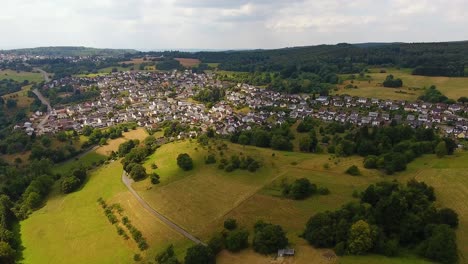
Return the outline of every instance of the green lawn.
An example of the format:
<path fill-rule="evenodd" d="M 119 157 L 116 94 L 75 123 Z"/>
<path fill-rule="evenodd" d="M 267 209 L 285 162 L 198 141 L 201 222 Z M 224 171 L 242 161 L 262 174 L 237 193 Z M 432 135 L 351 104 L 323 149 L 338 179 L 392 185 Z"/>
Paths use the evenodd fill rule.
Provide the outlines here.
<path fill-rule="evenodd" d="M 83 166 L 87 167 L 97 163 L 102 160 L 106 160 L 106 156 L 99 154 L 94 151 L 90 152 L 85 154 L 85 155 L 78 159 L 78 158 L 73 159 L 73 160 L 58 164 L 53 167 L 53 172 L 58 173 L 65 174 L 78 167 L 82 165 Z"/>
<path fill-rule="evenodd" d="M 43 77 L 41 73 L 27 72 L 19 71 L 21 72 L 15 72 L 17 71 L 6 69 L 8 70 L 0 70 L 0 80 L 3 79 L 11 79 L 18 82 L 22 82 L 26 80 L 30 82 L 36 82 L 38 83 L 43 81 Z"/>

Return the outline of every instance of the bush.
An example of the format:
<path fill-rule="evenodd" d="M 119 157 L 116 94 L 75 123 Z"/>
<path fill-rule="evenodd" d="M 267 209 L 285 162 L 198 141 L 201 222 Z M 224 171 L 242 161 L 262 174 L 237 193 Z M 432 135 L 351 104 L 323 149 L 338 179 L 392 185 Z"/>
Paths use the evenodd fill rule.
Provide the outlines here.
<path fill-rule="evenodd" d="M 205 160 L 205 164 L 212 164 L 216 163 L 216 159 L 214 154 L 211 154 L 207 156 Z"/>
<path fill-rule="evenodd" d="M 281 226 L 267 223 L 255 224 L 255 232 L 253 242 L 253 249 L 257 252 L 263 254 L 269 254 L 277 252 L 277 250 L 286 247 L 289 243 L 285 233 Z"/>
<path fill-rule="evenodd" d="M 159 184 L 160 182 L 160 176 L 155 172 L 151 174 L 150 179 L 152 184 Z"/>
<path fill-rule="evenodd" d="M 191 170 L 193 167 L 193 163 L 192 158 L 186 153 L 182 153 L 184 154 L 179 154 L 177 158 L 177 165 L 181 168 L 186 171 Z"/>
<path fill-rule="evenodd" d="M 155 259 L 158 264 L 178 264 L 180 263 L 177 259 L 174 252 L 172 243 L 167 249 L 162 252 L 158 254 L 157 254 Z"/>
<path fill-rule="evenodd" d="M 244 230 L 234 230 L 227 235 L 225 243 L 226 249 L 232 252 L 237 252 L 248 247 L 248 239 L 249 235 L 248 231 Z"/>
<path fill-rule="evenodd" d="M 79 179 L 76 177 L 72 175 L 72 176 L 65 177 L 62 181 L 61 186 L 62 192 L 66 194 L 69 193 L 70 193 L 76 190 L 80 187 L 81 183 Z"/>
<path fill-rule="evenodd" d="M 311 184 L 309 180 L 305 178 L 301 178 L 294 181 L 293 184 L 284 187 L 283 192 L 283 194 L 290 198 L 298 200 L 300 199 L 304 199 L 315 193 L 317 191 L 317 187 L 315 184 Z"/>
<path fill-rule="evenodd" d="M 224 228 L 228 230 L 232 230 L 231 231 L 237 228 L 237 223 L 235 219 L 229 218 L 224 221 Z"/>
<path fill-rule="evenodd" d="M 318 194 L 322 195 L 326 195 L 330 194 L 330 190 L 328 188 L 324 187 L 319 187 L 318 190 L 317 189 Z"/>
<path fill-rule="evenodd" d="M 216 233 L 210 240 L 209 239 L 208 246 L 215 255 L 219 253 L 224 247 L 225 240 L 223 234 L 219 233 Z"/>
<path fill-rule="evenodd" d="M 349 167 L 345 172 L 350 175 L 355 176 L 361 175 L 359 168 L 355 165 L 353 165 Z"/>
<path fill-rule="evenodd" d="M 334 249 L 335 254 L 339 256 L 342 256 L 346 254 L 346 243 L 342 241 L 342 242 L 337 243 Z"/>
<path fill-rule="evenodd" d="M 196 244 L 198 245 L 192 246 L 193 247 L 187 249 L 187 253 L 186 254 L 184 263 L 187 264 L 215 264 L 216 262 L 215 257 L 211 249 L 206 246 L 200 245 L 202 244 Z"/>
<path fill-rule="evenodd" d="M 458 214 L 453 210 L 449 208 L 444 208 L 440 210 L 439 210 L 436 215 L 436 219 L 437 223 L 442 224 L 446 224 L 453 228 L 459 227 L 458 226 L 459 221 L 458 218 Z"/>

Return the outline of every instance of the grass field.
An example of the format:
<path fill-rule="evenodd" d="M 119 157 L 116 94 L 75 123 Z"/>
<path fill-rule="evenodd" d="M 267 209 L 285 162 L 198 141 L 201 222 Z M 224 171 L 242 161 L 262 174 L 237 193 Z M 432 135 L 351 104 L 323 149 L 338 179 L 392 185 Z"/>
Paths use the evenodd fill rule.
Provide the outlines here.
<path fill-rule="evenodd" d="M 386 73 L 380 73 L 380 69 L 371 69 L 371 73 L 368 74 L 372 77 L 372 81 L 364 81 L 354 80 L 353 86 L 354 85 L 358 86 L 358 89 L 347 89 L 343 88 L 350 83 L 349 79 L 342 84 L 344 85 L 339 85 L 339 90 L 331 93 L 344 94 L 348 94 L 352 96 L 358 96 L 362 97 L 386 99 L 405 100 L 416 100 L 418 96 L 424 92 L 423 87 L 429 87 L 432 85 L 436 85 L 439 90 L 446 96 L 455 100 L 462 96 L 466 96 L 468 93 L 468 78 L 458 77 L 432 77 L 411 75 L 411 70 L 407 69 L 394 69 L 390 68 L 386 69 Z M 386 88 L 380 85 L 390 73 L 391 74 L 403 80 L 403 88 Z M 397 93 L 394 91 L 402 91 L 406 93 Z M 349 75 L 344 75 L 341 77 L 345 78 Z"/>
<path fill-rule="evenodd" d="M 5 69 L 7 70 L 0 70 L 0 80 L 5 79 L 11 79 L 18 82 L 22 82 L 26 80 L 30 82 L 35 82 L 39 83 L 39 82 L 43 81 L 43 79 L 42 74 L 33 72 L 22 72 L 24 71 L 17 72 L 13 70 Z"/>
<path fill-rule="evenodd" d="M 29 108 L 30 104 L 33 102 L 33 98 L 31 98 L 27 96 L 27 91 L 33 86 L 31 85 L 26 85 L 21 88 L 21 90 L 14 93 L 7 94 L 2 96 L 5 100 L 9 98 L 11 98 L 15 100 L 17 100 L 17 109 L 22 109 Z M 13 111 L 6 111 L 9 112 L 15 112 Z"/>
<path fill-rule="evenodd" d="M 437 205 L 451 207 L 459 213 L 460 225 L 457 231 L 459 249 L 462 256 L 468 255 L 468 206 L 466 202 L 468 198 L 468 153 L 458 153 L 454 156 L 441 159 L 428 155 L 418 159 L 409 165 L 408 170 L 395 176 L 384 177 L 379 171 L 362 169 L 362 157 L 336 158 L 324 154 L 320 155 L 277 151 L 233 144 L 223 141 L 216 141 L 208 147 L 201 147 L 194 139 L 166 144 L 159 148 L 144 164 L 148 172 L 152 172 L 151 164 L 155 163 L 162 182 L 158 185 L 152 185 L 148 179 L 135 183 L 134 187 L 151 206 L 169 218 L 205 241 L 217 230 L 221 230 L 223 221 L 229 217 L 237 218 L 239 224 L 252 231 L 254 222 L 261 219 L 283 226 L 297 255 L 293 258 L 279 259 L 260 255 L 249 249 L 235 254 L 224 251 L 216 259 L 220 264 L 241 263 L 276 263 L 280 264 L 333 263 L 355 264 L 360 263 L 384 263 L 410 264 L 429 263 L 410 255 L 388 258 L 376 255 L 326 258 L 329 249 L 315 249 L 297 236 L 303 231 L 306 221 L 317 212 L 336 209 L 345 203 L 353 200 L 352 194 L 354 190 L 363 191 L 369 184 L 384 180 L 397 179 L 403 183 L 412 178 L 426 182 L 435 187 L 438 198 Z M 153 260 L 155 254 L 170 243 L 174 243 L 180 260 L 191 243 L 161 223 L 142 208 L 120 182 L 121 164 L 114 162 L 95 171 L 83 189 L 67 196 L 54 193 L 45 207 L 36 212 L 22 224 L 23 241 L 25 246 L 25 263 L 60 263 L 66 256 L 78 254 L 80 250 L 84 252 L 76 259 L 77 263 L 128 263 L 134 253 L 138 252 L 134 244 L 119 237 L 95 202 L 100 195 L 110 203 L 119 202 L 131 220 L 148 240 L 150 248 L 144 256 L 148 260 Z M 316 195 L 301 202 L 282 198 L 279 186 L 283 180 L 291 181 L 304 176 L 319 186 L 329 188 L 331 193 L 325 197 Z M 209 153 L 215 153 L 219 162 L 221 150 L 228 159 L 232 154 L 252 156 L 263 163 L 262 168 L 255 173 L 239 170 L 229 173 L 217 169 L 217 165 L 204 165 L 204 158 Z M 176 166 L 176 156 L 181 153 L 188 153 L 194 160 L 194 170 L 186 172 Z M 354 164 L 360 167 L 363 176 L 354 177 L 344 174 L 344 170 Z M 55 241 L 42 247 L 35 246 L 40 241 Z M 85 159 L 93 160 L 97 157 L 90 154 Z"/>
<path fill-rule="evenodd" d="M 25 247 L 24 254 L 24 263 L 46 263 L 50 264 L 57 263 L 132 263 L 133 253 L 140 253 L 132 239 L 126 241 L 117 234 L 115 227 L 110 224 L 96 201 L 99 197 L 103 197 L 109 204 L 119 202 L 124 209 L 124 213 L 143 234 L 151 248 L 141 255 L 150 259 L 158 252 L 167 246 L 169 242 L 176 244 L 179 255 L 191 244 L 178 234 L 174 232 L 147 212 L 130 194 L 120 180 L 122 169 L 120 162 L 116 161 L 93 172 L 83 189 L 71 194 L 65 195 L 60 194 L 56 187 L 44 207 L 34 213 L 26 220 L 21 223 L 22 240 Z"/>

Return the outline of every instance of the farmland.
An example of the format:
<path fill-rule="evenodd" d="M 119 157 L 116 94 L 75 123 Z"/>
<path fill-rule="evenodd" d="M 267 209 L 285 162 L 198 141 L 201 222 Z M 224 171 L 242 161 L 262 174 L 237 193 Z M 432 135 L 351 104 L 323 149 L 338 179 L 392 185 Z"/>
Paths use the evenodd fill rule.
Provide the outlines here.
<path fill-rule="evenodd" d="M 457 100 L 459 97 L 468 95 L 468 78 L 458 77 L 432 77 L 411 75 L 411 69 L 396 69 L 390 68 L 385 70 L 385 73 L 380 73 L 380 69 L 371 69 L 369 74 L 371 77 L 371 81 L 355 79 L 352 84 L 349 79 L 339 86 L 339 90 L 331 93 L 344 94 L 348 94 L 352 96 L 357 96 L 371 98 L 403 100 L 416 100 L 418 96 L 424 92 L 424 88 L 430 87 L 432 85 L 436 85 L 441 92 L 448 97 Z M 386 88 L 381 85 L 387 76 L 391 74 L 403 80 L 403 88 Z M 348 89 L 344 87 L 349 84 L 359 87 L 356 89 L 352 88 Z M 346 78 L 347 74 L 341 77 Z"/>
<path fill-rule="evenodd" d="M 187 67 L 192 67 L 196 66 L 201 63 L 199 59 L 183 58 L 176 58 L 174 59 L 180 62 L 182 66 Z"/>

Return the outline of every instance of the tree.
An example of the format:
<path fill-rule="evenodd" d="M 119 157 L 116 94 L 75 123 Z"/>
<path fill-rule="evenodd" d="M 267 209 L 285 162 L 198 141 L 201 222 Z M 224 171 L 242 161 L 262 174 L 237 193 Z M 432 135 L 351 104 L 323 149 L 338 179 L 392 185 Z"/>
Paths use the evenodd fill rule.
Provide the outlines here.
<path fill-rule="evenodd" d="M 250 140 L 248 136 L 244 134 L 241 134 L 238 139 L 238 143 L 242 145 L 248 145 L 250 142 Z"/>
<path fill-rule="evenodd" d="M 236 229 L 237 225 L 237 224 L 236 220 L 232 218 L 229 218 L 224 221 L 224 228 L 228 230 L 229 230 L 233 231 L 232 230 Z"/>
<path fill-rule="evenodd" d="M 158 254 L 155 259 L 158 264 L 178 264 L 180 263 L 176 257 L 174 251 L 172 243 L 171 245 L 166 248 L 166 250 Z"/>
<path fill-rule="evenodd" d="M 129 173 L 132 179 L 136 181 L 144 179 L 147 176 L 146 169 L 140 164 L 135 163 L 132 167 Z"/>
<path fill-rule="evenodd" d="M 184 263 L 187 264 L 215 264 L 216 262 L 215 257 L 211 250 L 211 249 L 206 246 L 199 244 L 196 245 L 191 247 L 187 249 L 187 253 L 186 254 Z"/>
<path fill-rule="evenodd" d="M 0 263 L 9 264 L 11 264 L 15 263 L 15 257 L 16 253 L 14 249 L 6 242 L 2 241 L 0 241 Z"/>
<path fill-rule="evenodd" d="M 305 178 L 299 178 L 301 179 L 296 179 L 293 183 L 289 188 L 289 191 L 287 192 L 287 196 L 297 200 L 304 199 L 308 197 L 312 194 L 316 192 L 317 188 L 315 184 L 311 184 L 309 180 Z"/>
<path fill-rule="evenodd" d="M 182 153 L 184 154 L 179 154 L 177 158 L 177 163 L 179 167 L 186 171 L 191 170 L 193 167 L 193 163 L 192 158 L 186 153 Z"/>
<path fill-rule="evenodd" d="M 222 233 L 217 233 L 209 240 L 208 245 L 208 246 L 215 255 L 219 253 L 224 247 L 225 241 L 224 241 L 225 239 Z"/>
<path fill-rule="evenodd" d="M 348 246 L 348 250 L 351 254 L 355 254 L 359 255 L 368 252 L 373 246 L 373 242 L 370 225 L 362 219 L 352 225 L 349 233 Z"/>
<path fill-rule="evenodd" d="M 248 247 L 248 239 L 249 235 L 248 231 L 244 230 L 234 230 L 229 233 L 226 238 L 225 244 L 226 248 L 227 249 L 232 252 L 237 252 L 243 249 Z"/>
<path fill-rule="evenodd" d="M 429 231 L 430 235 L 419 247 L 419 253 L 424 257 L 444 263 L 448 264 L 457 263 L 458 259 L 458 253 L 455 235 L 455 232 L 447 225 L 437 225 L 430 228 L 433 229 Z"/>
<path fill-rule="evenodd" d="M 255 229 L 254 237 L 253 242 L 253 247 L 256 252 L 263 254 L 270 254 L 275 252 L 279 249 L 286 247 L 289 243 L 285 233 L 281 226 L 277 225 L 269 224 L 261 224 L 263 225 L 258 225 Z"/>
<path fill-rule="evenodd" d="M 440 209 L 437 213 L 436 218 L 437 223 L 442 224 L 446 224 L 453 228 L 459 227 L 458 226 L 459 221 L 458 218 L 458 214 L 453 210 L 449 208 L 442 208 L 444 209 Z"/>
<path fill-rule="evenodd" d="M 66 194 L 74 191 L 79 187 L 81 183 L 79 179 L 76 177 L 72 175 L 67 177 L 66 177 L 63 179 L 61 184 L 62 192 Z"/>
<path fill-rule="evenodd" d="M 355 176 L 357 176 L 361 174 L 359 168 L 355 165 L 353 165 L 349 167 L 345 172 L 350 175 Z"/>
<path fill-rule="evenodd" d="M 445 141 L 442 141 L 438 143 L 435 149 L 435 154 L 436 152 L 437 157 L 441 158 L 448 154 L 446 143 Z"/>
<path fill-rule="evenodd" d="M 152 185 L 153 184 L 159 184 L 160 182 L 160 176 L 155 172 L 153 172 L 150 177 Z"/>

